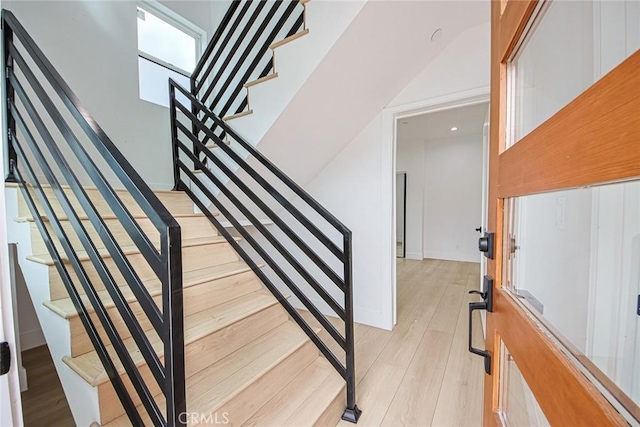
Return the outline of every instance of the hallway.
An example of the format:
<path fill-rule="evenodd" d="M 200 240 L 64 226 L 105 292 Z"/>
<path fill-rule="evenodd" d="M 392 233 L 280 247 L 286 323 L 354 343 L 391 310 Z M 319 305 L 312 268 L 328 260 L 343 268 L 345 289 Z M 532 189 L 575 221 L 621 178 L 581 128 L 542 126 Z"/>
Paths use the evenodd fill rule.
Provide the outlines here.
<path fill-rule="evenodd" d="M 482 359 L 467 352 L 467 303 L 473 298 L 466 292 L 479 287 L 479 264 L 434 260 L 417 261 L 398 259 L 398 323 L 392 332 L 356 324 L 356 361 L 358 388 L 358 405 L 363 411 L 359 426 L 479 426 L 482 421 L 482 400 L 483 376 Z M 482 347 L 480 318 L 474 318 L 474 345 Z M 341 422 L 340 426 L 349 427 L 349 423 Z"/>

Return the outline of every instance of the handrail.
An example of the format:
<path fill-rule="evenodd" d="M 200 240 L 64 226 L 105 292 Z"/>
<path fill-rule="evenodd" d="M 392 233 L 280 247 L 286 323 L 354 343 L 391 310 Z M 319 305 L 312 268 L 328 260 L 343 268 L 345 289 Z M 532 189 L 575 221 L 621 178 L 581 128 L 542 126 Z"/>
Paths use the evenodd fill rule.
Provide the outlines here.
<path fill-rule="evenodd" d="M 345 380 L 347 387 L 347 406 L 342 418 L 356 423 L 361 411 L 356 407 L 352 271 L 352 235 L 350 230 L 307 192 L 240 136 L 193 94 L 170 79 L 170 109 L 174 162 L 175 186 L 185 190 L 218 230 L 229 242 L 338 372 Z M 283 295 L 281 286 L 290 290 L 344 352 L 345 364 L 319 336 Z M 342 237 L 339 245 L 328 236 L 325 227 L 317 224 L 278 190 L 273 182 L 286 187 Z M 234 239 L 210 211 L 207 202 L 216 208 L 227 220 L 257 256 L 253 255 Z M 314 303 L 315 295 L 344 322 L 344 335 Z M 263 241 L 245 229 L 232 210 L 240 213 L 255 229 Z M 295 224 L 282 218 L 268 203 L 275 203 L 294 218 Z M 284 238 L 259 220 L 261 214 L 266 215 Z M 214 126 L 234 141 L 226 145 L 214 131 Z M 201 139 L 213 141 L 218 147 L 214 150 L 208 149 Z M 258 195 L 255 189 L 259 189 L 271 197 L 268 201 Z M 221 195 L 217 196 L 204 182 L 213 184 Z M 201 173 L 199 179 L 186 162 L 193 162 L 193 168 Z M 324 247 L 327 251 L 325 255 L 317 253 L 316 246 Z M 225 160 L 237 165 L 241 174 L 232 169 Z M 259 263 L 272 271 L 273 275 L 265 274 Z M 267 171 L 261 173 L 253 165 L 257 163 Z M 309 233 L 312 239 L 299 235 L 302 230 Z M 196 196 L 191 188 L 198 188 L 202 198 Z M 295 256 L 293 249 L 302 253 L 305 257 Z M 301 283 L 309 284 L 309 290 L 302 289 Z M 327 288 L 326 284 L 333 284 L 334 288 Z M 205 124 L 212 121 L 213 127 Z M 342 298 L 336 299 L 336 292 Z M 336 263 L 341 267 L 335 270 Z"/>
<path fill-rule="evenodd" d="M 9 145 L 9 174 L 6 180 L 20 183 L 22 193 L 49 252 L 94 347 L 130 420 L 136 425 L 142 425 L 141 416 L 133 402 L 132 393 L 124 384 L 77 288 L 79 283 L 88 298 L 99 321 L 135 391 L 154 425 L 183 426 L 186 411 L 182 293 L 181 237 L 179 224 L 91 116 L 11 11 L 3 10 L 2 15 L 7 113 L 6 121 Z M 107 202 L 129 237 L 162 284 L 162 311 L 155 303 L 82 185 L 80 179 L 61 150 L 58 142 L 65 141 L 100 194 Z M 96 291 L 96 280 L 89 276 L 58 216 L 58 212 L 53 208 L 53 200 L 59 204 L 96 272 L 166 399 L 166 407 L 159 408 L 149 386 L 134 363 L 114 323 Z M 156 249 L 66 120 L 64 114 L 71 115 L 99 157 L 122 183 L 130 196 L 154 225 L 160 236 L 160 249 Z M 164 364 L 160 359 L 122 293 L 114 274 L 118 274 L 130 288 L 155 331 L 164 343 Z M 104 261 L 70 199 L 70 193 L 75 197 L 117 267 L 112 271 Z M 42 209 L 65 256 L 61 254 L 41 214 Z M 65 106 L 63 115 L 50 96 L 55 95 Z M 55 138 L 47 125 L 48 120 L 63 138 Z M 34 64 L 44 79 L 38 79 L 29 64 Z M 41 174 L 54 196 L 49 195 L 41 181 Z M 64 188 L 60 179 L 65 179 L 70 188 Z M 15 36 L 20 40 L 20 48 L 13 42 Z M 49 91 L 40 83 L 45 81 L 50 85 Z M 39 172 L 31 164 L 32 159 L 36 162 Z M 78 278 L 73 281 L 70 271 Z M 21 52 L 28 54 L 28 61 Z M 41 147 L 47 147 L 47 155 Z"/>

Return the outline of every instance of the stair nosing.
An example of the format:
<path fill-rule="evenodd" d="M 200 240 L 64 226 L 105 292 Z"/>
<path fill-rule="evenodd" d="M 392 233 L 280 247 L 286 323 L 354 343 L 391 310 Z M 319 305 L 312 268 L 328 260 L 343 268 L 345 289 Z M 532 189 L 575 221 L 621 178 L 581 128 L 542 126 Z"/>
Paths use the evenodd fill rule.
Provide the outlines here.
<path fill-rule="evenodd" d="M 184 213 L 182 214 L 171 214 L 175 218 L 189 218 L 204 217 L 204 214 L 200 213 Z M 23 216 L 19 217 L 15 217 L 13 222 L 23 223 L 30 222 L 35 222 L 35 218 L 32 216 Z M 114 215 L 100 215 L 100 219 L 107 221 L 112 220 L 116 220 L 119 218 Z M 132 214 L 130 218 L 137 219 L 149 219 L 148 215 L 140 214 Z M 66 222 L 70 220 L 67 216 L 61 215 L 63 216 L 55 216 L 60 221 Z M 91 219 L 87 216 L 83 215 L 78 215 L 78 219 L 81 221 L 87 221 Z M 49 216 L 43 215 L 39 218 L 46 222 L 50 222 Z M 215 213 L 214 215 L 219 215 L 219 213 Z"/>
<path fill-rule="evenodd" d="M 222 236 L 209 236 L 211 237 L 192 239 L 182 239 L 182 248 L 202 246 L 212 244 L 221 244 L 228 243 L 227 239 Z M 26 257 L 27 260 L 50 267 L 56 265 L 50 254 L 34 254 Z M 125 256 L 139 254 L 141 250 L 135 246 L 120 247 L 120 248 Z M 109 259 L 113 257 L 103 248 L 97 250 L 102 259 Z M 80 262 L 90 261 L 89 254 L 83 253 L 77 257 Z M 69 264 L 70 262 L 66 255 L 62 255 L 62 259 L 65 264 Z M 239 238 L 233 238 L 237 241 L 242 240 Z M 85 252 L 83 249 L 81 252 Z"/>
<path fill-rule="evenodd" d="M 227 116 L 222 118 L 223 121 L 228 121 L 236 119 L 249 115 L 253 114 L 253 110 L 251 109 L 247 109 L 249 110 L 242 111 L 242 112 Z"/>
<path fill-rule="evenodd" d="M 265 76 L 248 82 L 244 84 L 244 88 L 249 88 L 256 85 L 269 81 L 273 79 L 278 78 L 278 72 L 274 72 Z"/>
<path fill-rule="evenodd" d="M 274 50 L 291 42 L 305 35 L 309 34 L 309 29 L 307 28 L 303 30 L 295 33 L 283 39 L 273 43 L 268 47 L 273 50 Z"/>
<path fill-rule="evenodd" d="M 151 189 L 151 192 L 155 194 L 167 194 L 186 195 L 185 191 L 179 190 L 155 190 Z M 94 190 L 99 191 L 98 187 L 90 186 L 81 186 L 85 191 L 89 190 L 90 192 Z M 114 192 L 124 192 L 129 193 L 130 191 L 125 188 L 120 187 L 118 188 L 112 188 Z M 5 183 L 5 187 L 13 187 L 17 188 L 21 186 L 21 183 Z M 62 184 L 58 187 L 60 187 L 64 190 L 72 190 L 72 187 L 66 184 Z M 46 189 L 52 189 L 53 187 L 48 184 L 42 184 L 38 186 Z M 26 183 L 30 188 L 34 188 L 33 184 Z"/>

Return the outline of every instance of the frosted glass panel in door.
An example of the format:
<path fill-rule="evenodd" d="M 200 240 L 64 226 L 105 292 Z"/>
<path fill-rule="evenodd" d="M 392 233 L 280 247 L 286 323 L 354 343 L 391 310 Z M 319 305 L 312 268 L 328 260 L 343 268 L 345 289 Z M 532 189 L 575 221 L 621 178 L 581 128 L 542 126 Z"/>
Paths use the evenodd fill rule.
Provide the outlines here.
<path fill-rule="evenodd" d="M 508 80 L 509 113 L 507 120 L 507 146 L 513 145 L 569 103 L 600 78 L 640 48 L 640 4 L 637 0 L 619 1 L 574 1 L 556 0 L 546 2 L 537 15 L 531 28 L 524 37 L 524 43 L 519 47 L 509 65 Z"/>
<path fill-rule="evenodd" d="M 637 404 L 640 400 L 640 354 L 638 350 L 638 296 L 640 292 L 640 180 L 610 185 L 518 197 L 508 201 L 507 239 L 504 243 L 507 266 L 507 285 L 513 296 L 526 306 L 588 371 L 605 382 L 611 380 L 615 385 L 612 391 L 625 394 Z"/>

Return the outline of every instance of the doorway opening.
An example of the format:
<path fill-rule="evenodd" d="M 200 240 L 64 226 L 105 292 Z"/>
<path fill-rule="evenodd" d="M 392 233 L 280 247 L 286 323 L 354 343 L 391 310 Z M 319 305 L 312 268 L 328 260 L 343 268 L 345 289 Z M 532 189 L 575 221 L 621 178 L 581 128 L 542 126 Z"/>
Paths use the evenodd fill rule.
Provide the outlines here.
<path fill-rule="evenodd" d="M 484 96 L 474 100 L 425 109 L 421 111 L 395 115 L 395 162 L 394 166 L 396 215 L 394 243 L 398 262 L 437 260 L 481 264 L 482 258 L 477 246 L 478 239 L 486 228 L 486 197 L 482 197 L 486 190 L 488 147 L 487 139 L 488 101 Z"/>

